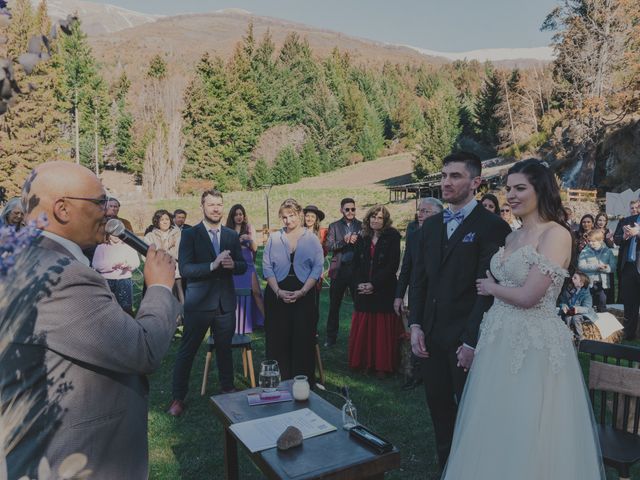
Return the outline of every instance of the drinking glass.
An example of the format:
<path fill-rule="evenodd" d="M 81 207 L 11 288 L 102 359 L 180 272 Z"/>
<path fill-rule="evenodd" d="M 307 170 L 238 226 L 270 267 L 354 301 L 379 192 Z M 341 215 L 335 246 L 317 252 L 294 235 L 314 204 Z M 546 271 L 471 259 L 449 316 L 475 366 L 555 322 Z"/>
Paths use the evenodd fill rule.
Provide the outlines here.
<path fill-rule="evenodd" d="M 261 368 L 259 376 L 259 386 L 264 390 L 262 391 L 268 393 L 275 392 L 280 382 L 281 378 L 278 362 L 274 360 L 266 360 L 261 363 Z"/>

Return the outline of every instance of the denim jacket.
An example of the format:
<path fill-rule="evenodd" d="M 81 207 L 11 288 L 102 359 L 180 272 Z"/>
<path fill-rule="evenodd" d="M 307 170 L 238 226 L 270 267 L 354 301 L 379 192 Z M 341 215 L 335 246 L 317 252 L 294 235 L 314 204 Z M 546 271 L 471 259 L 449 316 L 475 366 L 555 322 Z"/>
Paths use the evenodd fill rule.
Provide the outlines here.
<path fill-rule="evenodd" d="M 575 309 L 576 313 L 582 315 L 590 320 L 594 321 L 597 319 L 597 315 L 593 309 L 593 300 L 589 288 L 582 288 L 577 291 L 572 285 L 570 288 L 565 288 L 562 292 L 559 299 L 560 307 L 565 306 Z"/>

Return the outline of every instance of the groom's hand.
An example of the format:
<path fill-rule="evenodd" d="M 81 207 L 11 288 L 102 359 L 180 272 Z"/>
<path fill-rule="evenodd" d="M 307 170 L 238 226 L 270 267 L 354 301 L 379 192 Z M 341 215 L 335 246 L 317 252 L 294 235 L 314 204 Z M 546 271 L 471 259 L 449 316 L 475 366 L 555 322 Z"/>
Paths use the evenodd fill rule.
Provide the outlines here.
<path fill-rule="evenodd" d="M 419 325 L 413 324 L 415 325 L 411 325 L 411 345 L 412 351 L 417 357 L 424 358 L 429 358 L 429 354 L 426 349 L 425 344 L 424 333 Z"/>
<path fill-rule="evenodd" d="M 456 352 L 458 361 L 457 366 L 463 368 L 466 373 L 471 367 L 474 358 L 474 354 L 475 350 L 465 344 L 463 344 L 458 348 Z"/>

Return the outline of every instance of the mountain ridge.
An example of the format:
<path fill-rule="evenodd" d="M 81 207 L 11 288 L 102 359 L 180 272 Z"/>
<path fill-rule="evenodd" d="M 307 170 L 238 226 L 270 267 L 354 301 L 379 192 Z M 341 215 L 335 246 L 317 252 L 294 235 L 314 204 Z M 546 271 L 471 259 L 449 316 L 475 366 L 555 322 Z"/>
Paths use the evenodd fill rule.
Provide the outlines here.
<path fill-rule="evenodd" d="M 183 18 L 215 15 L 245 19 L 264 19 L 270 23 L 309 32 L 320 32 L 353 39 L 360 42 L 365 42 L 383 48 L 412 50 L 424 56 L 427 62 L 438 63 L 460 60 L 476 60 L 480 62 L 490 61 L 500 64 L 504 62 L 509 66 L 514 62 L 553 61 L 553 51 L 550 47 L 477 49 L 463 52 L 443 52 L 410 45 L 390 43 L 356 36 L 320 27 L 314 27 L 301 23 L 273 17 L 257 15 L 241 8 L 226 8 L 206 13 L 191 13 L 187 12 L 170 16 L 143 13 L 112 5 L 80 0 L 49 0 L 48 4 L 50 16 L 55 19 L 67 17 L 66 15 L 78 12 L 82 20 L 83 30 L 91 37 L 98 37 L 115 33 L 172 18 Z M 39 0 L 32 0 L 33 5 L 37 4 Z"/>

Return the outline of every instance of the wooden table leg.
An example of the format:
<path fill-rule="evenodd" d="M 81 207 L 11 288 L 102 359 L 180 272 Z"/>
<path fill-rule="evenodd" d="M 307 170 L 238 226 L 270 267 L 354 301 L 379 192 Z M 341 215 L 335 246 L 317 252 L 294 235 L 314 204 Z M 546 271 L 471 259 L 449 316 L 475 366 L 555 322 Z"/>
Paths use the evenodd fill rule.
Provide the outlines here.
<path fill-rule="evenodd" d="M 228 428 L 224 428 L 224 450 L 225 472 L 225 478 L 228 480 L 238 480 L 239 478 L 238 460 L 237 449 L 237 444 L 236 440 L 231 433 Z"/>

